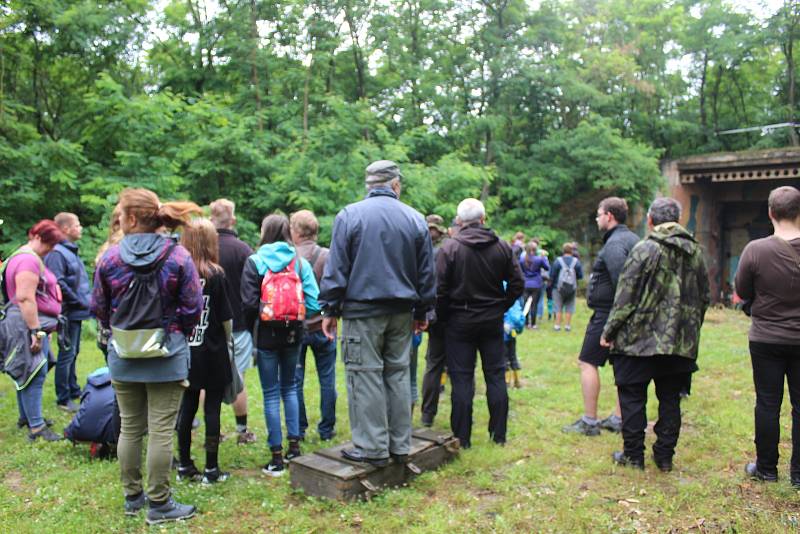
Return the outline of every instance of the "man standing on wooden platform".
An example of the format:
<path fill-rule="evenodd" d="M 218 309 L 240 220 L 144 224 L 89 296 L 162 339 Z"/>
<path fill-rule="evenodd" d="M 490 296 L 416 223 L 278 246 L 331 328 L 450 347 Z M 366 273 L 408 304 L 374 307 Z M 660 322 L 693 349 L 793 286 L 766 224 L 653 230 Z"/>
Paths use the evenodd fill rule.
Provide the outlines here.
<path fill-rule="evenodd" d="M 446 363 L 452 384 L 452 401 L 451 424 L 453 432 L 464 448 L 470 448 L 477 351 L 480 351 L 490 417 L 488 430 L 490 437 L 495 443 L 504 444 L 507 438 L 508 396 L 505 380 L 505 347 L 503 337 L 503 315 L 522 294 L 524 285 L 518 259 L 513 255 L 511 247 L 485 225 L 485 208 L 478 199 L 465 199 L 457 207 L 457 218 L 460 228 L 454 237 L 443 244 L 436 257 L 437 297 L 436 306 L 437 318 L 445 323 L 445 341 Z"/>
<path fill-rule="evenodd" d="M 322 326 L 324 334 L 330 339 L 335 339 L 338 316 L 343 318 L 342 351 L 346 370 L 350 425 L 354 447 L 341 452 L 345 459 L 385 466 L 390 457 L 403 462 L 409 453 L 412 431 L 409 365 L 413 331 L 422 331 L 428 326 L 425 318 L 435 299 L 435 286 L 432 244 L 426 223 L 421 214 L 399 201 L 402 175 L 394 162 L 382 160 L 370 164 L 366 170 L 367 195 L 364 200 L 347 206 L 337 214 L 334 223 L 330 252 L 321 284 Z"/>

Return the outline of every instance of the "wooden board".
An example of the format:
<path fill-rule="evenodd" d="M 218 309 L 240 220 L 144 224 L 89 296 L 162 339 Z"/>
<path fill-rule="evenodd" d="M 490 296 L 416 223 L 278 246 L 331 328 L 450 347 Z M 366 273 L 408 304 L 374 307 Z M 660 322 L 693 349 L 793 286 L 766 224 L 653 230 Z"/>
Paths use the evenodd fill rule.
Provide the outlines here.
<path fill-rule="evenodd" d="M 413 477 L 423 472 L 433 470 L 454 458 L 458 453 L 458 440 L 449 433 L 426 429 L 413 430 L 410 450 L 407 465 L 390 461 L 386 467 L 376 467 L 367 463 L 348 461 L 340 455 L 342 450 L 353 446 L 351 442 L 346 443 L 295 458 L 288 464 L 292 486 L 302 490 L 309 495 L 344 501 L 358 499 L 365 499 L 388 487 L 397 487 L 405 484 Z"/>

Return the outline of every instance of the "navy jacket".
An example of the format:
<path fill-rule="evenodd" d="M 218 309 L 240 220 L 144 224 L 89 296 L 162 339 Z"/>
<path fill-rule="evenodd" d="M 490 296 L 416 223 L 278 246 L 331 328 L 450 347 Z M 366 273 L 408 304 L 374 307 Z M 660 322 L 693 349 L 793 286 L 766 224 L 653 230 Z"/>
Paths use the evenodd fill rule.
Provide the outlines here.
<path fill-rule="evenodd" d="M 380 187 L 371 190 L 364 200 L 348 205 L 337 214 L 334 223 L 330 251 L 321 283 L 320 302 L 326 315 L 341 316 L 347 318 L 364 318 L 413 310 L 416 319 L 422 320 L 435 301 L 435 281 L 432 244 L 426 222 L 420 213 L 400 201 L 390 188 Z"/>
<path fill-rule="evenodd" d="M 91 315 L 89 308 L 91 296 L 91 290 L 85 266 L 78 254 L 78 246 L 70 241 L 65 240 L 60 243 L 45 257 L 44 262 L 46 266 L 56 277 L 63 295 L 62 314 L 72 320 L 82 320 L 89 319 Z"/>
<path fill-rule="evenodd" d="M 603 238 L 604 243 L 593 265 L 587 292 L 587 305 L 594 310 L 608 311 L 612 308 L 618 279 L 630 251 L 640 240 L 639 236 L 630 230 L 623 224 L 619 224 L 612 229 L 606 232 Z"/>

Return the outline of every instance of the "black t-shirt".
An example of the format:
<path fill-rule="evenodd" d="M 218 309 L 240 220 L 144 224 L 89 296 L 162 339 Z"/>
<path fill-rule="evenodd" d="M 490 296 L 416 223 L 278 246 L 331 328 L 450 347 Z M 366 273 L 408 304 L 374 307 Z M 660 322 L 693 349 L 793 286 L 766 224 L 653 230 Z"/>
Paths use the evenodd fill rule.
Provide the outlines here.
<path fill-rule="evenodd" d="M 223 323 L 232 319 L 233 315 L 227 293 L 228 287 L 224 274 L 221 272 L 210 277 L 200 279 L 203 290 L 203 299 L 204 303 L 201 319 L 187 340 L 191 350 L 191 363 L 189 375 L 190 389 L 223 389 L 232 379 L 230 359 Z"/>

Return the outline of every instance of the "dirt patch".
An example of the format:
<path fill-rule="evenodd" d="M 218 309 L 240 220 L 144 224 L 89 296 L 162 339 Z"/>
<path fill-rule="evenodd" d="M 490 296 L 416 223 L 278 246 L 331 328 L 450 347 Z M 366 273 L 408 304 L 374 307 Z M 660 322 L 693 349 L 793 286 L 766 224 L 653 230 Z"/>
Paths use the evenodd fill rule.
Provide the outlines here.
<path fill-rule="evenodd" d="M 12 492 L 16 493 L 20 493 L 25 489 L 23 475 L 18 471 L 11 471 L 7 473 L 3 481 L 4 485 L 9 488 Z"/>

